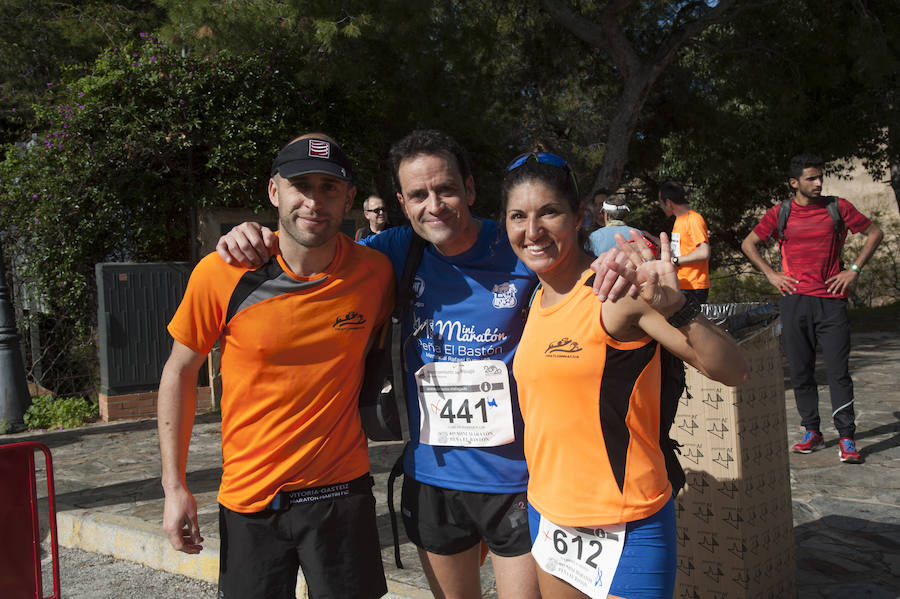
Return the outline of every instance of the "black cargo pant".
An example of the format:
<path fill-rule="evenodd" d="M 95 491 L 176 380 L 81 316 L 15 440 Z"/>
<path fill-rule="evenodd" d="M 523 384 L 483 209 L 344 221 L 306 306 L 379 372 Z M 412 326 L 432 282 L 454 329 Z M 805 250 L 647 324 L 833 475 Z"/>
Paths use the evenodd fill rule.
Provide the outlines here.
<path fill-rule="evenodd" d="M 855 432 L 855 420 L 853 386 L 849 371 L 850 333 L 846 299 L 826 298 L 803 295 L 788 295 L 781 298 L 782 339 L 784 351 L 790 366 L 790 384 L 794 391 L 797 408 L 801 418 L 801 424 L 808 430 L 821 430 L 815 374 L 817 342 L 822 349 L 832 405 L 834 425 L 841 437 L 853 437 Z"/>

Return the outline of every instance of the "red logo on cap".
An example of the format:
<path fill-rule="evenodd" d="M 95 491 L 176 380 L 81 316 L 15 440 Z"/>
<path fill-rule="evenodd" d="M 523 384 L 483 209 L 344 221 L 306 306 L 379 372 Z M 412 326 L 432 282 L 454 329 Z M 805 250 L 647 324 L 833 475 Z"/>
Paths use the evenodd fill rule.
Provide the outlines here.
<path fill-rule="evenodd" d="M 330 144 L 326 141 L 311 139 L 309 141 L 309 156 L 314 157 L 328 159 L 330 158 Z"/>

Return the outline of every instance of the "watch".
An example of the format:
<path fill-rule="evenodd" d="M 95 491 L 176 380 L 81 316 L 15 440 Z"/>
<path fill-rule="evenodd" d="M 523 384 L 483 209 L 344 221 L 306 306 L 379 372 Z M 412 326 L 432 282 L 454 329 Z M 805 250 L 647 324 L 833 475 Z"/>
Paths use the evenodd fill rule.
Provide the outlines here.
<path fill-rule="evenodd" d="M 854 263 L 849 266 L 849 269 L 857 273 L 857 274 L 861 273 L 862 268 L 857 265 L 857 264 Z"/>
<path fill-rule="evenodd" d="M 671 261 L 673 262 L 671 263 L 677 267 L 679 263 L 679 257 L 677 256 L 673 256 Z"/>
<path fill-rule="evenodd" d="M 675 328 L 680 328 L 686 326 L 700 314 L 701 310 L 701 304 L 695 296 L 687 294 L 683 294 L 685 298 L 685 302 L 681 308 L 673 314 L 667 318 L 667 322 Z"/>

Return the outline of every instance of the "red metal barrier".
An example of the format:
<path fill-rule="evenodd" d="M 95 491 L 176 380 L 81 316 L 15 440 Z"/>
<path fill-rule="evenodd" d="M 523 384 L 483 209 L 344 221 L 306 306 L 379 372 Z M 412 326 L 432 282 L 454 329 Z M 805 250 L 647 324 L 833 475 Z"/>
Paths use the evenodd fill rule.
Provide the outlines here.
<path fill-rule="evenodd" d="M 7 599 L 48 599 L 43 594 L 42 573 L 40 550 L 39 506 L 36 482 L 35 451 L 41 451 L 45 456 L 48 497 L 50 538 L 52 555 L 54 593 L 50 599 L 60 599 L 58 542 L 57 538 L 55 497 L 51 451 L 44 445 L 34 442 L 22 442 L 8 445 L 0 445 L 0 535 L 0 597 Z"/>

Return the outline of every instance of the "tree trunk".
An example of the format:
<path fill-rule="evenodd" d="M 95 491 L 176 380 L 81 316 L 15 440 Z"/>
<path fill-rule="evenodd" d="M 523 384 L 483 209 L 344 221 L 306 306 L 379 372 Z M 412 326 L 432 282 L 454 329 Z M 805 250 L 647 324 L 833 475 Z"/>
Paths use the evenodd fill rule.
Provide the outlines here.
<path fill-rule="evenodd" d="M 626 79 L 622 93 L 619 98 L 610 125 L 602 163 L 591 189 L 591 197 L 597 188 L 615 190 L 621 181 L 628 158 L 629 146 L 644 105 L 652 87 L 662 70 L 655 67 L 650 69 L 643 69 Z"/>
<path fill-rule="evenodd" d="M 891 176 L 890 183 L 893 190 L 898 209 L 898 213 L 900 213 L 900 163 L 892 162 L 890 166 L 890 174 Z"/>
<path fill-rule="evenodd" d="M 673 20 L 675 24 L 667 28 L 661 22 L 658 36 L 661 41 L 653 54 L 641 57 L 620 23 L 620 17 L 634 5 L 636 0 L 609 0 L 599 14 L 597 22 L 587 19 L 566 0 L 542 0 L 542 5 L 551 17 L 571 33 L 591 46 L 607 55 L 619 71 L 623 85 L 608 132 L 603 162 L 590 193 L 600 187 L 614 189 L 619 185 L 626 165 L 631 138 L 650 91 L 661 73 L 676 59 L 679 49 L 711 25 L 728 21 L 747 9 L 771 3 L 776 0 L 719 0 L 713 6 L 691 2 L 684 3 Z M 693 18 L 688 16 L 691 11 L 698 11 L 700 16 Z"/>

